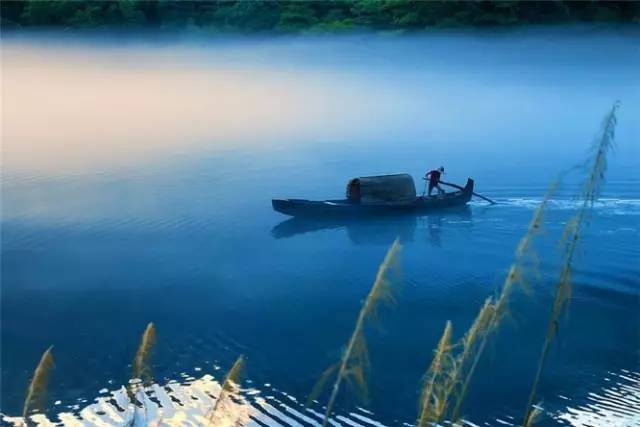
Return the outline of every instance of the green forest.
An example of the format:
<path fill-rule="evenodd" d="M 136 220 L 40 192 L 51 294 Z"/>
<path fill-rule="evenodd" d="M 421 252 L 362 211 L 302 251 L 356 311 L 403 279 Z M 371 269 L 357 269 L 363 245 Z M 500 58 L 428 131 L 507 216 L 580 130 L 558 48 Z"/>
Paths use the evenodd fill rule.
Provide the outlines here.
<path fill-rule="evenodd" d="M 352 0 L 300 1 L 283 0 L 263 1 L 248 0 L 232 1 L 118 0 L 89 1 L 67 0 L 48 1 L 43 0 L 2 0 L 1 5 L 2 30 L 8 30 L 26 27 L 76 29 L 86 28 L 101 29 L 138 29 L 189 30 L 209 33 L 286 33 L 309 32 L 374 31 L 412 32 L 438 28 L 489 26 L 505 26 L 574 23 L 640 23 L 640 2 L 633 1 L 442 1 L 388 0 Z"/>

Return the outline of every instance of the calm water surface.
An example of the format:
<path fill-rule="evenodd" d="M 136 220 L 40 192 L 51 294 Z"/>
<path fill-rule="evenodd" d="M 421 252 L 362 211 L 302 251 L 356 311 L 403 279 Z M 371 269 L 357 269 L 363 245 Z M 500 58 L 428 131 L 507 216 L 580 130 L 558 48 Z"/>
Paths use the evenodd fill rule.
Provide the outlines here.
<path fill-rule="evenodd" d="M 112 390 L 127 382 L 140 334 L 150 320 L 159 332 L 153 367 L 159 383 L 226 371 L 240 353 L 247 357 L 246 386 L 269 400 L 271 409 L 255 404 L 270 424 L 309 424 L 301 406 L 322 371 L 338 359 L 388 245 L 399 235 L 402 243 L 402 282 L 398 287 L 396 308 L 381 311 L 377 326 L 367 331 L 371 360 L 369 397 L 362 403 L 346 387 L 336 409 L 342 423 L 399 425 L 414 422 L 421 380 L 446 320 L 452 320 L 457 336 L 467 329 L 485 298 L 498 288 L 534 209 L 554 175 L 584 159 L 606 112 L 617 98 L 621 100 L 616 153 L 611 159 L 604 195 L 597 204 L 576 265 L 572 302 L 551 353 L 540 391 L 546 414 L 540 425 L 640 425 L 640 174 L 640 51 L 637 31 L 576 29 L 495 34 L 444 34 L 417 38 L 369 37 L 207 41 L 130 39 L 84 41 L 15 36 L 3 40 L 2 297 L 2 413 L 19 414 L 30 375 L 44 349 L 53 344 L 56 361 L 49 397 L 53 413 L 82 407 L 105 389 Z M 557 239 L 576 207 L 576 173 L 561 188 L 548 213 L 537 248 L 543 273 L 528 295 L 516 294 L 510 316 L 484 357 L 463 411 L 477 426 L 518 423 L 523 412 L 542 341 L 558 268 Z M 428 168 L 445 165 L 448 180 L 463 183 L 468 175 L 476 179 L 477 190 L 501 202 L 493 207 L 475 201 L 465 210 L 419 217 L 344 223 L 292 221 L 271 210 L 272 197 L 334 198 L 341 195 L 350 176 L 409 171 L 417 180 Z"/>

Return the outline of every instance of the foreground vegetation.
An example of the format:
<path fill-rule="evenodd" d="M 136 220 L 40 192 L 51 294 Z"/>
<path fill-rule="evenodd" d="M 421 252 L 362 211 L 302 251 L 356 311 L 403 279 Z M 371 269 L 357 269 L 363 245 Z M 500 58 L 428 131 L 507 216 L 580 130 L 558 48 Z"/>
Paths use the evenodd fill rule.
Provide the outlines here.
<path fill-rule="evenodd" d="M 555 181 L 534 214 L 526 233 L 517 246 L 515 259 L 508 272 L 503 285 L 498 295 L 487 300 L 473 324 L 457 343 L 452 343 L 452 325 L 447 322 L 427 375 L 429 379 L 425 385 L 421 405 L 421 415 L 418 424 L 422 426 L 447 420 L 460 423 L 460 410 L 478 362 L 483 353 L 488 338 L 495 333 L 502 319 L 508 311 L 509 303 L 515 284 L 521 287 L 533 286 L 538 276 L 537 257 L 532 246 L 532 241 L 541 229 L 543 215 L 548 201 L 557 185 Z M 593 153 L 583 166 L 587 175 L 580 197 L 582 204 L 574 216 L 568 223 L 560 240 L 564 250 L 561 269 L 549 318 L 549 322 L 538 365 L 522 422 L 522 426 L 531 426 L 542 413 L 540 406 L 534 406 L 538 397 L 537 389 L 542 377 L 549 349 L 561 324 L 561 315 L 570 298 L 571 276 L 574 254 L 581 240 L 581 235 L 594 202 L 598 196 L 604 180 L 608 153 L 612 150 L 616 123 L 616 111 L 620 104 L 616 103 L 605 117 L 601 135 L 593 146 Z"/>
<path fill-rule="evenodd" d="M 192 1 L 158 0 L 19 0 L 1 2 L 2 27 L 6 29 L 27 27 L 88 28 L 125 28 L 184 29 L 207 32 L 237 32 L 244 33 L 267 32 L 287 33 L 296 32 L 327 32 L 372 30 L 377 31 L 418 31 L 432 28 L 474 26 L 502 26 L 588 22 L 629 22 L 640 23 L 640 3 L 631 1 L 462 1 L 368 0 L 321 0 L 301 1 L 288 0 L 260 1 L 252 0 Z"/>
<path fill-rule="evenodd" d="M 525 234 L 516 248 L 514 260 L 498 293 L 487 298 L 469 329 L 456 340 L 452 323 L 447 321 L 424 378 L 416 425 L 421 426 L 440 425 L 447 422 L 459 426 L 463 424 L 461 413 L 477 365 L 482 356 L 488 340 L 494 335 L 508 311 L 511 297 L 515 290 L 537 285 L 538 272 L 537 259 L 532 243 L 541 230 L 546 207 L 558 183 L 556 179 L 535 211 Z M 571 275 L 575 254 L 580 244 L 582 234 L 589 223 L 591 209 L 601 190 L 607 167 L 607 156 L 613 148 L 618 102 L 605 117 L 601 134 L 594 144 L 592 153 L 582 167 L 586 175 L 580 197 L 582 202 L 572 219 L 568 222 L 560 239 L 563 250 L 562 263 L 555 286 L 555 295 L 549 311 L 548 325 L 524 414 L 520 422 L 525 427 L 531 426 L 544 414 L 539 402 L 538 387 L 542 380 L 550 348 L 561 325 L 561 315 L 566 308 L 571 294 Z M 355 326 L 340 360 L 325 372 L 311 394 L 310 399 L 317 399 L 328 381 L 333 378 L 322 425 L 328 425 L 342 383 L 346 381 L 355 385 L 363 394 L 366 390 L 366 375 L 369 358 L 365 338 L 365 324 L 374 316 L 379 305 L 385 302 L 394 302 L 393 291 L 398 264 L 400 245 L 397 239 L 392 245 L 379 268 L 373 284 L 356 320 Z M 144 408 L 146 400 L 144 391 L 152 382 L 151 356 L 156 334 L 154 325 L 150 323 L 145 330 L 133 362 L 133 378 L 127 390 L 132 405 Z M 29 385 L 22 415 L 26 421 L 32 413 L 43 411 L 46 407 L 45 395 L 50 370 L 54 366 L 51 346 L 44 353 Z M 239 392 L 240 375 L 245 361 L 241 355 L 226 375 L 217 398 L 213 397 L 203 425 L 217 425 L 216 412 L 221 403 Z"/>

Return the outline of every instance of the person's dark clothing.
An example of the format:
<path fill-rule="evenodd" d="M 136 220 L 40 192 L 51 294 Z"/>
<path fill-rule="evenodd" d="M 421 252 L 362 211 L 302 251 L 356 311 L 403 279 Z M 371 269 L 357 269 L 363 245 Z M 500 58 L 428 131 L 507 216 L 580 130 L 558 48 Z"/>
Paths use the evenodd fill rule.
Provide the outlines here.
<path fill-rule="evenodd" d="M 428 189 L 428 194 L 431 195 L 433 188 L 437 188 L 441 194 L 443 191 L 439 185 L 438 185 L 440 180 L 441 174 L 442 173 L 438 170 L 432 170 L 427 173 L 428 180 L 429 178 Z"/>
<path fill-rule="evenodd" d="M 434 186 L 437 185 L 440 180 L 441 174 L 442 173 L 438 170 L 431 170 L 427 175 L 429 178 L 429 182 L 430 186 Z"/>

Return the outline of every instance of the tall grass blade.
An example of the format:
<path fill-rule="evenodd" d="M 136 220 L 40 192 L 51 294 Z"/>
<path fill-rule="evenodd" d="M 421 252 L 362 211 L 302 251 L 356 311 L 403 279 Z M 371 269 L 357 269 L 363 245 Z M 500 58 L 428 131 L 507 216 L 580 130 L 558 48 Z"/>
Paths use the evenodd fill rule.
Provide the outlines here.
<path fill-rule="evenodd" d="M 397 266 L 399 253 L 401 246 L 397 238 L 391 246 L 378 270 L 374 283 L 360 311 L 355 327 L 344 352 L 338 368 L 336 379 L 332 387 L 330 396 L 324 416 L 322 426 L 326 427 L 343 380 L 345 380 L 355 385 L 361 392 L 366 393 L 365 372 L 368 366 L 368 355 L 364 332 L 364 325 L 367 319 L 375 314 L 379 304 L 383 302 L 391 303 L 395 302 L 391 287 L 391 281 L 388 277 L 389 272 Z M 326 377 L 320 379 L 326 381 Z"/>
<path fill-rule="evenodd" d="M 544 341 L 528 402 L 524 419 L 528 421 L 533 410 L 533 403 L 536 399 L 537 390 L 546 362 L 551 344 L 557 333 L 561 316 L 571 296 L 571 278 L 574 255 L 579 244 L 583 226 L 587 223 L 591 209 L 599 194 L 603 183 L 607 167 L 607 154 L 613 149 L 615 133 L 615 127 L 617 123 L 616 112 L 619 107 L 619 102 L 616 102 L 604 120 L 602 134 L 594 145 L 593 154 L 586 163 L 588 167 L 587 176 L 581 195 L 582 204 L 575 215 L 568 223 L 564 231 L 561 242 L 564 246 L 563 263 L 558 281 Z"/>
<path fill-rule="evenodd" d="M 32 379 L 28 388 L 23 408 L 23 418 L 26 420 L 29 414 L 34 410 L 43 409 L 49 378 L 50 371 L 53 368 L 54 362 L 52 351 L 53 346 L 50 346 L 43 354 L 36 368 Z"/>
<path fill-rule="evenodd" d="M 235 362 L 227 374 L 221 387 L 221 390 L 216 401 L 207 418 L 210 424 L 214 421 L 215 414 L 221 402 L 227 399 L 228 395 L 237 392 L 239 386 L 243 368 L 244 366 L 244 358 L 241 354 Z"/>

